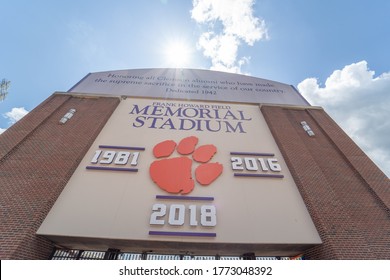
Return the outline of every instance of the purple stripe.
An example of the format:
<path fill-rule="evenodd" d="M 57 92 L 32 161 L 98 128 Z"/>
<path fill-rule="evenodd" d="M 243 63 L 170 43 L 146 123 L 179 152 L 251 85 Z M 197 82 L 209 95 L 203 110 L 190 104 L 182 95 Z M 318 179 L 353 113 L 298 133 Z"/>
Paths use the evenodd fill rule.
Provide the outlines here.
<path fill-rule="evenodd" d="M 261 177 L 278 178 L 284 178 L 284 175 L 274 174 L 252 174 L 238 173 L 234 173 L 234 176 L 239 177 Z"/>
<path fill-rule="evenodd" d="M 274 154 L 272 153 L 258 153 L 242 152 L 230 152 L 230 155 L 242 155 L 257 156 L 274 156 Z"/>
<path fill-rule="evenodd" d="M 186 196 L 174 196 L 160 195 L 156 195 L 156 199 L 164 199 L 181 200 L 191 200 L 208 201 L 213 201 L 214 199 L 214 197 L 204 197 Z"/>
<path fill-rule="evenodd" d="M 99 148 L 115 149 L 132 150 L 138 150 L 143 151 L 146 149 L 143 147 L 135 147 L 121 146 L 117 146 L 103 145 L 99 145 Z"/>
<path fill-rule="evenodd" d="M 211 233 L 193 232 L 178 232 L 160 231 L 149 231 L 149 235 L 153 235 L 172 236 L 187 236 L 206 237 L 216 237 L 216 233 Z"/>
<path fill-rule="evenodd" d="M 121 168 L 109 167 L 93 166 L 87 166 L 86 169 L 91 170 L 100 170 L 113 171 L 117 171 L 134 172 L 138 172 L 138 169 L 134 168 Z"/>

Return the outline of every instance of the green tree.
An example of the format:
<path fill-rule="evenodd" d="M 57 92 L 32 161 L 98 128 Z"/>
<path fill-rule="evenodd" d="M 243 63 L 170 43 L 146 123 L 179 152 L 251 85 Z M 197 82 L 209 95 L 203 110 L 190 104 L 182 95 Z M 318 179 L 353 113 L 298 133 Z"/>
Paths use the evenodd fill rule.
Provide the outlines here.
<path fill-rule="evenodd" d="M 6 80 L 7 79 L 2 79 L 1 83 L 0 84 L 0 101 L 3 101 L 6 97 L 8 93 L 8 90 L 10 86 L 10 81 Z"/>

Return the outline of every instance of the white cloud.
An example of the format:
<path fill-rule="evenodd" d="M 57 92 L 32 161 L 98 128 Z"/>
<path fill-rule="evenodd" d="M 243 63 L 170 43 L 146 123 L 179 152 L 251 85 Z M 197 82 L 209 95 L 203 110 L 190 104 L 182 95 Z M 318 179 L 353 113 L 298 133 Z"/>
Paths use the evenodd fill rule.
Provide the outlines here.
<path fill-rule="evenodd" d="M 10 124 L 14 124 L 15 123 L 25 116 L 28 112 L 24 107 L 19 107 L 21 108 L 13 108 L 11 111 L 4 114 L 3 115 L 4 117 L 8 119 Z"/>
<path fill-rule="evenodd" d="M 6 129 L 0 128 L 0 134 L 1 134 L 6 131 Z"/>
<path fill-rule="evenodd" d="M 264 20 L 254 17 L 252 7 L 255 0 L 193 0 L 193 8 L 191 11 L 191 16 L 197 23 L 206 25 L 209 30 L 201 35 L 198 41 L 198 48 L 203 50 L 203 55 L 211 59 L 212 65 L 211 69 L 239 73 L 241 73 L 241 66 L 249 62 L 250 58 L 248 57 L 237 58 L 239 46 L 244 43 L 252 47 L 255 42 L 268 38 L 267 31 Z M 222 28 L 217 28 L 219 23 Z M 217 29 L 221 29 L 218 34 Z"/>
<path fill-rule="evenodd" d="M 390 175 L 390 143 L 389 139 L 390 133 L 390 72 L 384 73 L 379 76 L 375 77 L 375 72 L 368 69 L 366 60 L 345 66 L 342 70 L 335 70 L 327 79 L 323 88 L 319 83 L 317 78 L 307 78 L 298 85 L 298 89 L 307 100 L 313 105 L 321 105 L 350 136 L 389 177 Z"/>

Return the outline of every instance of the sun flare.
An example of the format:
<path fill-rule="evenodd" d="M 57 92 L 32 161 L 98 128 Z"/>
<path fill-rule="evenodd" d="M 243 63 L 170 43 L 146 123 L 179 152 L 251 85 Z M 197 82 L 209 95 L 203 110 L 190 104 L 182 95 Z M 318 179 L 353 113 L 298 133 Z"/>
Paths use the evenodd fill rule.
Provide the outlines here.
<path fill-rule="evenodd" d="M 167 44 L 164 54 L 165 54 L 166 64 L 167 62 L 168 66 L 178 68 L 187 66 L 190 62 L 191 58 L 191 49 L 186 42 L 185 42 L 181 40 L 174 40 Z"/>

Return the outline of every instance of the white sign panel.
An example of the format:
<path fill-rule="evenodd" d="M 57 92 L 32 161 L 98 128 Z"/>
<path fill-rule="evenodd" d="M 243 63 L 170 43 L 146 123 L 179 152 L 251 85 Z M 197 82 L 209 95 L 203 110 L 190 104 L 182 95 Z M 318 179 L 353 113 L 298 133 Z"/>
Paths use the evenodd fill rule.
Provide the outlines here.
<path fill-rule="evenodd" d="M 227 254 L 243 253 L 248 250 L 265 255 L 291 255 L 321 242 L 291 175 L 257 105 L 243 105 L 223 103 L 128 98 L 121 102 L 77 169 L 42 225 L 38 232 L 65 246 L 86 247 L 103 246 L 132 251 L 148 249 L 159 252 L 195 251 L 202 254 L 222 253 Z"/>
<path fill-rule="evenodd" d="M 297 105 L 306 106 L 310 104 L 297 92 L 295 88 L 289 85 L 273 81 L 242 75 L 206 70 L 184 69 L 140 69 L 136 70 L 127 70 L 90 73 L 82 80 L 68 91 L 74 93 L 97 94 L 121 96 L 148 97 L 172 99 L 197 100 L 220 101 L 239 102 L 261 104 L 259 103 L 274 104 Z"/>

